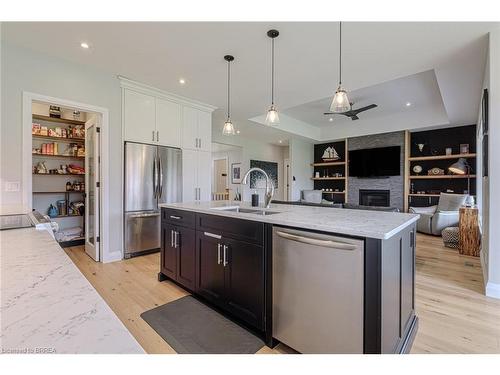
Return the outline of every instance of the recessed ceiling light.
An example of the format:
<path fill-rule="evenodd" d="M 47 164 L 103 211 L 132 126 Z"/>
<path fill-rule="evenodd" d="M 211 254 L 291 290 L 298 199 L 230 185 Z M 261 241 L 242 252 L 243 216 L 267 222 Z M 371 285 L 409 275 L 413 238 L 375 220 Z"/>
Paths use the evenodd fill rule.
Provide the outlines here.
<path fill-rule="evenodd" d="M 179 82 L 182 86 L 183 85 L 186 83 L 185 79 L 181 78 L 180 77 Z"/>
<path fill-rule="evenodd" d="M 89 49 L 89 47 L 90 47 L 88 43 L 84 42 L 83 41 L 80 45 L 81 47 L 85 49 Z"/>
<path fill-rule="evenodd" d="M 333 122 L 333 117 L 330 117 L 329 120 L 329 122 Z"/>
<path fill-rule="evenodd" d="M 283 141 L 281 140 L 277 141 L 281 144 Z"/>
<path fill-rule="evenodd" d="M 413 104 L 410 102 L 406 102 L 406 106 L 409 107 Z"/>
<path fill-rule="evenodd" d="M 240 130 L 237 130 L 236 133 L 239 134 L 240 134 Z"/>

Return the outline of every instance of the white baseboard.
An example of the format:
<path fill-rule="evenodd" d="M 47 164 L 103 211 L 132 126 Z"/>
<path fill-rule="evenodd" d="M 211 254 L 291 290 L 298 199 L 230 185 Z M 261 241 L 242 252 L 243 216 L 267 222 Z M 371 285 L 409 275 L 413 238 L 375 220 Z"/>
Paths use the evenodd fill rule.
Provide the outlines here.
<path fill-rule="evenodd" d="M 493 282 L 489 282 L 486 284 L 485 293 L 486 291 L 486 296 L 494 298 L 500 299 L 500 284 L 492 283 Z"/>
<path fill-rule="evenodd" d="M 485 257 L 484 258 L 484 253 L 482 250 L 480 253 L 480 261 L 482 270 L 483 278 L 484 285 L 486 286 L 488 281 L 488 270 Z"/>

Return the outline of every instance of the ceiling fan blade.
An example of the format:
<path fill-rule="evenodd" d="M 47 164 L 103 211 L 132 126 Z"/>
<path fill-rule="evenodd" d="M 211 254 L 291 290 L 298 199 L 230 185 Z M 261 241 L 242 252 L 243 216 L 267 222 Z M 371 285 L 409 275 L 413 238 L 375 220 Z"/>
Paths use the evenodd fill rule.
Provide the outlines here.
<path fill-rule="evenodd" d="M 374 108 L 378 107 L 377 106 L 376 104 L 372 104 L 358 109 L 353 109 L 352 112 L 355 112 L 353 113 L 357 114 L 364 111 Z"/>
<path fill-rule="evenodd" d="M 354 116 L 351 116 L 351 120 L 354 120 L 352 121 L 357 120 L 360 118 L 356 115 L 352 115 Z"/>
<path fill-rule="evenodd" d="M 333 115 L 338 113 L 336 113 L 330 112 L 326 112 L 322 114 L 327 115 Z"/>

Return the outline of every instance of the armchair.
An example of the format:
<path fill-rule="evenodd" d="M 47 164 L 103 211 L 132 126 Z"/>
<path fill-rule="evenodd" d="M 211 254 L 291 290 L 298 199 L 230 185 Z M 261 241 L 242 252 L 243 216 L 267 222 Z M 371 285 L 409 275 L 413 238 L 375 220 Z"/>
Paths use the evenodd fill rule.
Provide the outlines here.
<path fill-rule="evenodd" d="M 453 194 L 441 193 L 440 196 L 438 205 L 427 207 L 410 207 L 410 212 L 420 214 L 420 217 L 417 223 L 417 231 L 428 234 L 439 236 L 444 228 L 452 226 L 458 226 L 459 218 L 459 208 L 464 205 L 467 195 L 459 194 Z"/>

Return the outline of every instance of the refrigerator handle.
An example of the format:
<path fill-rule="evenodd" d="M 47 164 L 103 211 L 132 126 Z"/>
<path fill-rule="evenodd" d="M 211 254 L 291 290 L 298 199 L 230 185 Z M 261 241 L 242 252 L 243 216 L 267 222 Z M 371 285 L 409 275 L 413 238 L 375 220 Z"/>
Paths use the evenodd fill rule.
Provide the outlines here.
<path fill-rule="evenodd" d="M 158 172 L 159 176 L 158 193 L 158 198 L 160 198 L 162 197 L 163 189 L 163 173 L 161 159 L 162 158 L 158 157 Z"/>
<path fill-rule="evenodd" d="M 157 198 L 157 175 L 156 162 L 156 158 L 154 158 L 153 161 L 152 165 L 153 169 L 153 197 L 156 198 Z"/>

